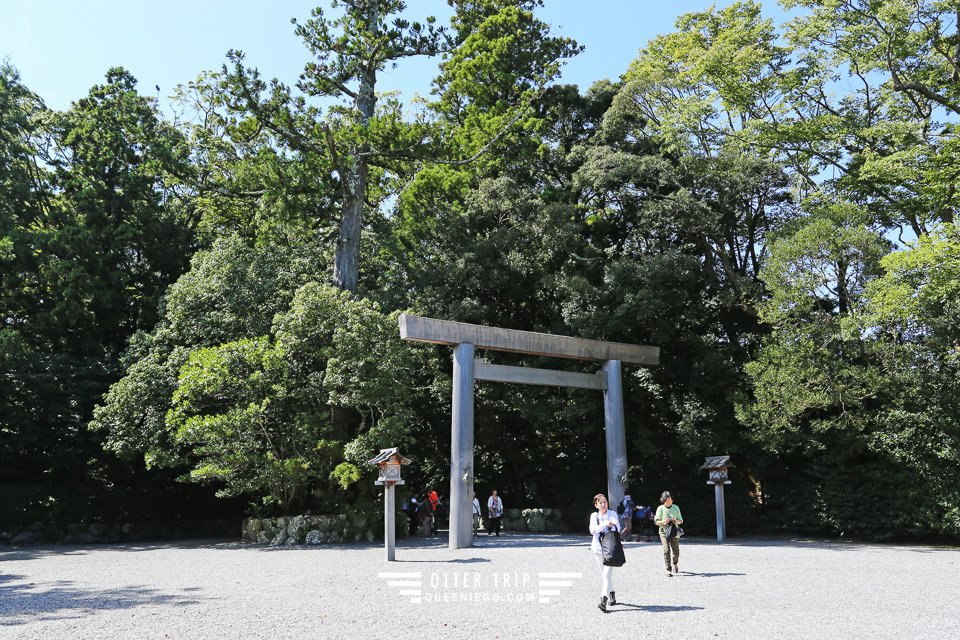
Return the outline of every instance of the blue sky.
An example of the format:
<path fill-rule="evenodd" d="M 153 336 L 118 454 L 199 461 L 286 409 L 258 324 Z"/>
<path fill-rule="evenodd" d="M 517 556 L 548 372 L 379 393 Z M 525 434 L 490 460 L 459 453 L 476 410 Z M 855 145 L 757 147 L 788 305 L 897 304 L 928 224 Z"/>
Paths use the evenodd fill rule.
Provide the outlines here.
<path fill-rule="evenodd" d="M 307 59 L 307 52 L 293 32 L 290 17 L 306 18 L 314 5 L 328 6 L 328 2 L 296 2 L 289 0 L 165 0 L 159 3 L 134 0 L 3 0 L 0 4 L 0 58 L 7 58 L 20 72 L 24 83 L 54 109 L 64 109 L 102 80 L 108 67 L 121 65 L 134 73 L 143 94 L 154 95 L 159 85 L 162 103 L 175 87 L 196 77 L 201 71 L 219 69 L 231 47 L 245 51 L 250 65 L 258 67 L 264 76 L 294 82 Z M 672 31 L 675 19 L 683 13 L 702 10 L 715 3 L 703 0 L 548 0 L 538 14 L 559 33 L 574 38 L 587 49 L 564 67 L 563 80 L 587 87 L 598 79 L 619 77 L 642 46 L 656 34 Z M 428 93 L 437 61 L 408 62 L 381 77 L 377 90 L 400 90 L 406 95 Z M 450 11 L 444 0 L 408 0 L 408 14 L 413 18 L 434 14 L 444 23 Z M 763 1 L 769 15 L 783 16 L 774 0 Z"/>

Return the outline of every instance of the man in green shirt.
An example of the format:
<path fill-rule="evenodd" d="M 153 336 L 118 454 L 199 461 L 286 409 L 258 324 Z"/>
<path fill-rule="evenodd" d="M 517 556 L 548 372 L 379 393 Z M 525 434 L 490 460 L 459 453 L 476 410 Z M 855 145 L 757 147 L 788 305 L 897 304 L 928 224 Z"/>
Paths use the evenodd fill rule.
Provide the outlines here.
<path fill-rule="evenodd" d="M 679 573 L 678 565 L 679 557 L 679 538 L 676 534 L 676 528 L 683 524 L 683 519 L 679 507 L 675 505 L 669 492 L 665 491 L 661 496 L 661 504 L 658 508 L 655 515 L 655 523 L 659 528 L 659 534 L 662 545 L 667 574 L 670 578 L 675 573 Z M 671 566 L 671 549 L 673 554 L 672 569 Z"/>

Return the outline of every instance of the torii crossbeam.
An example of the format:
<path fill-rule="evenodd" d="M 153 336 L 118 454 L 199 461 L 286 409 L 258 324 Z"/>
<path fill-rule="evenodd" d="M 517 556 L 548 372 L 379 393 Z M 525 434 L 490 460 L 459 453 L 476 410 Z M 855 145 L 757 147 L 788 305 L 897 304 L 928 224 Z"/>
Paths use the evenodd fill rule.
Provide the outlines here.
<path fill-rule="evenodd" d="M 479 380 L 573 387 L 604 391 L 604 406 L 608 496 L 610 504 L 617 504 L 623 497 L 627 466 L 621 370 L 622 361 L 651 367 L 659 363 L 659 347 L 617 343 L 447 321 L 404 314 L 399 317 L 400 339 L 451 345 L 454 349 L 453 370 L 449 549 L 457 549 L 472 546 L 472 517 L 474 422 L 474 381 Z M 473 360 L 475 348 L 572 359 L 600 361 L 603 367 L 594 374 L 489 364 Z"/>

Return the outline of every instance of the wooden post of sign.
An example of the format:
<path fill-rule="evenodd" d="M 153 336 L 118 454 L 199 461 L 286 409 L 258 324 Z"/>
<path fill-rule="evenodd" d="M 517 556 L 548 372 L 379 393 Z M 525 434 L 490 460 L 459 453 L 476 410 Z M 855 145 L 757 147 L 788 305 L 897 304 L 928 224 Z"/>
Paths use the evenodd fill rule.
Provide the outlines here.
<path fill-rule="evenodd" d="M 715 498 L 717 542 L 722 543 L 725 539 L 725 519 L 724 496 L 724 485 L 730 484 L 729 475 L 729 469 L 734 467 L 729 455 L 722 455 L 718 456 L 707 456 L 701 468 L 708 471 L 708 479 L 707 484 L 713 484 L 715 488 Z"/>
<path fill-rule="evenodd" d="M 453 359 L 453 382 L 451 436 L 451 471 L 449 511 L 449 533 L 448 548 L 455 549 L 470 547 L 473 543 L 472 510 L 473 477 L 474 417 L 474 345 L 469 343 L 460 343 L 454 348 Z"/>
<path fill-rule="evenodd" d="M 715 486 L 716 523 L 717 537 L 717 541 L 722 544 L 725 539 L 725 516 L 724 493 L 724 483 L 716 483 Z"/>
<path fill-rule="evenodd" d="M 396 447 L 383 449 L 373 458 L 367 462 L 377 465 L 379 469 L 379 476 L 375 484 L 384 486 L 384 545 L 387 562 L 395 560 L 395 485 L 404 483 L 401 474 L 402 465 L 410 464 L 411 461 L 398 452 Z"/>
<path fill-rule="evenodd" d="M 384 499 L 385 513 L 384 526 L 386 558 L 387 561 L 395 561 L 395 486 L 392 484 L 386 484 L 384 488 L 385 490 Z"/>

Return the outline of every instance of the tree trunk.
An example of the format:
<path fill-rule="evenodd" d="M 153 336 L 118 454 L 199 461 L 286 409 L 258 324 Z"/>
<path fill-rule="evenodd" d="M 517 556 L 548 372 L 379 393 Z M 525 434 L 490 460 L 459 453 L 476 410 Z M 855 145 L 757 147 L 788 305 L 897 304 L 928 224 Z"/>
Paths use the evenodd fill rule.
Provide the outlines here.
<path fill-rule="evenodd" d="M 355 165 L 346 171 L 347 175 L 343 177 L 347 184 L 344 190 L 344 198 L 334 261 L 333 284 L 340 289 L 356 294 L 358 287 L 359 269 L 360 236 L 362 227 L 363 211 L 367 179 L 367 163 L 365 158 L 358 158 Z"/>
<path fill-rule="evenodd" d="M 343 193 L 342 214 L 334 260 L 333 284 L 338 288 L 356 294 L 358 289 L 360 241 L 368 177 L 368 163 L 367 154 L 370 146 L 364 141 L 358 148 L 352 149 L 351 157 L 345 159 L 344 175 L 339 176 L 344 185 Z M 359 114 L 359 121 L 365 131 L 368 127 L 374 113 L 376 101 L 375 87 L 376 81 L 376 69 L 371 60 L 361 77 L 356 99 L 355 106 Z M 367 16 L 370 33 L 375 37 L 379 31 L 379 16 L 377 10 L 377 1 L 368 2 Z"/>

